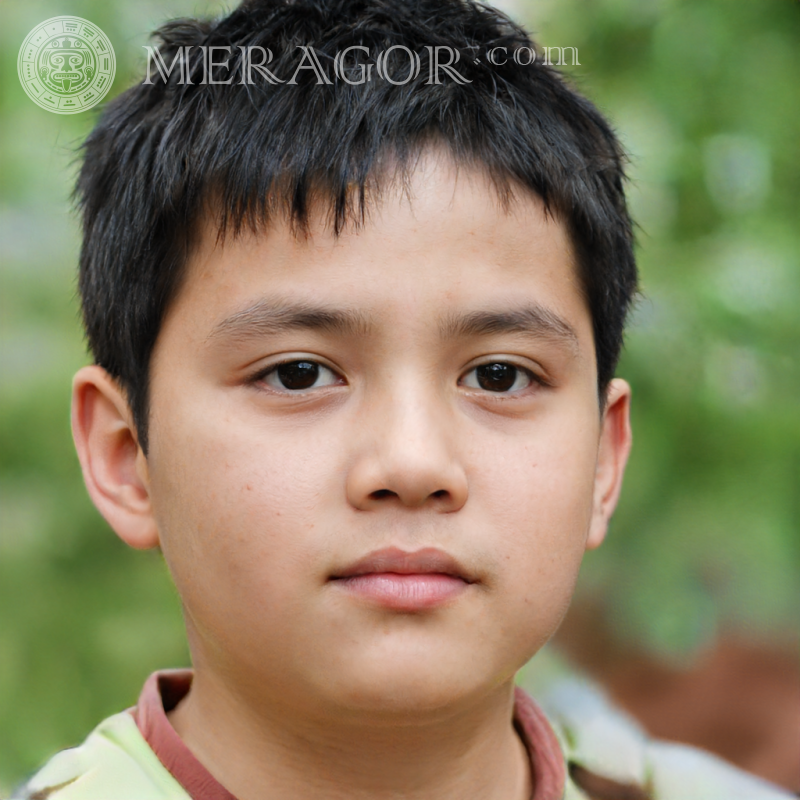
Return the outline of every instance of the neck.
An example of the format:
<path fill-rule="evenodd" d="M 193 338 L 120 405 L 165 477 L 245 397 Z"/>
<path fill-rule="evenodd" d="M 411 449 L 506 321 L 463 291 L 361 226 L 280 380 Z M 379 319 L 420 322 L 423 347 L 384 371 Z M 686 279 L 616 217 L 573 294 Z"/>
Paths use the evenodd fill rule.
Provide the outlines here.
<path fill-rule="evenodd" d="M 529 800 L 533 792 L 528 755 L 512 724 L 513 685 L 510 681 L 469 707 L 424 718 L 417 714 L 403 722 L 382 720 L 377 724 L 358 719 L 342 721 L 342 714 L 297 714 L 295 705 L 266 703 L 231 693 L 215 676 L 198 671 L 189 694 L 170 715 L 170 721 L 185 743 L 215 778 L 240 800 L 395 800 L 399 797 L 409 800 Z"/>

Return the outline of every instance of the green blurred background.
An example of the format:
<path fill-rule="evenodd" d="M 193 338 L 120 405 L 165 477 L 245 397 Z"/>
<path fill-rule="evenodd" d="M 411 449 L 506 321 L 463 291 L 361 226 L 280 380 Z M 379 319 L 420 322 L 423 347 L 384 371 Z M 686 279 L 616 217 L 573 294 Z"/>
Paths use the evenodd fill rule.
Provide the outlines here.
<path fill-rule="evenodd" d="M 521 0 L 510 10 L 545 45 L 578 47 L 580 65 L 567 69 L 577 84 L 611 117 L 631 154 L 630 199 L 638 224 L 644 298 L 636 308 L 620 373 L 633 384 L 635 446 L 621 503 L 608 542 L 585 561 L 578 595 L 602 598 L 617 636 L 672 664 L 690 659 L 726 631 L 760 640 L 792 638 L 796 632 L 800 578 L 800 377 L 798 370 L 800 279 L 800 96 L 800 7 L 789 0 Z M 2 244 L 0 374 L 0 796 L 57 749 L 76 743 L 103 717 L 134 703 L 145 676 L 155 668 L 188 664 L 178 602 L 158 554 L 128 551 L 112 534 L 86 497 L 69 433 L 70 375 L 86 361 L 74 295 L 79 226 L 69 201 L 78 144 L 92 127 L 95 111 L 64 117 L 40 109 L 22 93 L 15 63 L 21 42 L 36 23 L 66 13 L 92 20 L 112 39 L 118 61 L 112 97 L 137 78 L 150 31 L 170 16 L 218 13 L 225 5 L 187 0 L 77 0 L 33 3 L 4 0 L 0 8 L 0 240 Z"/>

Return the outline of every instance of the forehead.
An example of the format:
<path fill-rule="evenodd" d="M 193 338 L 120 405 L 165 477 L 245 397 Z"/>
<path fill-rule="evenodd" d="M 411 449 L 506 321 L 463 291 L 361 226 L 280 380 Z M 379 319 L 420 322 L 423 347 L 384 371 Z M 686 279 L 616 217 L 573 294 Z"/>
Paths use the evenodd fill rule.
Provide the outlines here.
<path fill-rule="evenodd" d="M 276 219 L 258 233 L 247 231 L 221 240 L 211 220 L 205 222 L 170 316 L 194 316 L 208 338 L 233 319 L 243 320 L 256 309 L 298 307 L 341 309 L 359 320 L 361 333 L 374 332 L 382 323 L 402 327 L 424 318 L 441 330 L 458 330 L 457 318 L 491 308 L 526 311 L 535 306 L 557 326 L 560 319 L 580 338 L 591 337 L 590 321 L 569 235 L 561 221 L 545 211 L 542 201 L 522 186 L 513 186 L 507 200 L 498 191 L 492 179 L 480 168 L 457 164 L 441 150 L 424 151 L 406 181 L 387 182 L 369 201 L 364 225 L 349 224 L 336 236 L 324 211 L 312 214 L 307 233 L 298 233 L 286 219 Z"/>

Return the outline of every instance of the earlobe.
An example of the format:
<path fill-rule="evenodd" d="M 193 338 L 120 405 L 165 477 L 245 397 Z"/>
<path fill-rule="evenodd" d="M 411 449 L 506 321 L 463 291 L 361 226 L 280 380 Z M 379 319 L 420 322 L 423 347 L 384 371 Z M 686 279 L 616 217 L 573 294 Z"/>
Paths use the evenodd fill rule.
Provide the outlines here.
<path fill-rule="evenodd" d="M 626 381 L 614 378 L 609 385 L 601 429 L 595 478 L 592 518 L 586 548 L 593 549 L 599 546 L 605 538 L 609 522 L 618 502 L 625 470 L 632 441 L 630 421 L 630 406 L 631 390 Z"/>
<path fill-rule="evenodd" d="M 87 366 L 78 371 L 73 381 L 72 410 L 72 432 L 87 489 L 96 507 L 121 539 L 134 548 L 145 549 L 158 546 L 159 539 L 151 504 L 146 460 L 139 446 L 135 427 L 125 394 L 114 379 L 100 366 Z"/>

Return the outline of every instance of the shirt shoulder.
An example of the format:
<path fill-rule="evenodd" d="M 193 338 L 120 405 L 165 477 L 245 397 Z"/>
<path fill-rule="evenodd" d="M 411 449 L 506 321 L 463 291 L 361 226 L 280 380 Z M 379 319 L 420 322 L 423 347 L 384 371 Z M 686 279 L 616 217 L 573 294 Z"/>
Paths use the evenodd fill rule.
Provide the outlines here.
<path fill-rule="evenodd" d="M 555 685 L 539 701 L 559 739 L 567 766 L 568 777 L 564 800 L 583 800 L 595 797 L 616 797 L 624 786 L 624 796 L 644 800 L 757 800 L 790 800 L 795 796 L 787 791 L 740 769 L 708 752 L 690 746 L 650 738 L 636 722 L 624 712 L 611 705 L 599 689 L 590 683 L 577 679 L 569 679 Z"/>
<path fill-rule="evenodd" d="M 62 751 L 49 760 L 31 779 L 13 794 L 11 800 L 192 800 L 189 796 L 161 763 L 143 737 L 130 713 L 122 712 L 103 720 L 80 746 Z"/>

